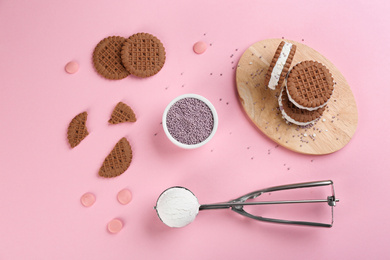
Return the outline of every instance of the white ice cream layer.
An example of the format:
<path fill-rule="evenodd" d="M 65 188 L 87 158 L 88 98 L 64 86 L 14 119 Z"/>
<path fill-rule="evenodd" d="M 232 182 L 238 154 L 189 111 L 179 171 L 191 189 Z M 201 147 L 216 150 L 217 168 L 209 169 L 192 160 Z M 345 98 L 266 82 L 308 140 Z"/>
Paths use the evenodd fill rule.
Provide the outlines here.
<path fill-rule="evenodd" d="M 293 99 L 292 98 L 290 94 L 289 93 L 288 88 L 286 88 L 287 94 L 290 101 L 296 106 L 301 109 L 310 110 L 308 111 L 313 111 L 323 107 L 327 105 L 327 104 L 330 99 L 323 104 L 323 105 L 317 107 L 311 108 L 313 107 L 305 107 L 301 105 L 300 105 Z M 332 93 L 333 95 L 333 92 Z"/>
<path fill-rule="evenodd" d="M 198 213 L 200 205 L 195 195 L 190 191 L 182 187 L 173 187 L 163 192 L 158 199 L 156 207 L 157 213 L 159 217 L 163 223 L 170 227 L 183 227 L 189 224 L 194 220 Z"/>
<path fill-rule="evenodd" d="M 268 87 L 273 90 L 275 90 L 275 88 L 278 84 L 278 82 L 279 80 L 285 64 L 289 55 L 293 45 L 290 43 L 285 42 L 283 46 L 282 50 L 274 67 L 272 71 L 270 80 L 268 84 Z"/>
<path fill-rule="evenodd" d="M 285 88 L 283 88 L 279 96 L 278 100 L 280 109 L 282 113 L 283 118 L 285 118 L 288 122 L 301 126 L 305 126 L 313 123 L 317 120 L 316 119 L 312 121 L 306 122 L 300 122 L 295 120 L 289 116 L 287 114 L 283 108 L 282 100 L 282 96 L 284 89 Z"/>

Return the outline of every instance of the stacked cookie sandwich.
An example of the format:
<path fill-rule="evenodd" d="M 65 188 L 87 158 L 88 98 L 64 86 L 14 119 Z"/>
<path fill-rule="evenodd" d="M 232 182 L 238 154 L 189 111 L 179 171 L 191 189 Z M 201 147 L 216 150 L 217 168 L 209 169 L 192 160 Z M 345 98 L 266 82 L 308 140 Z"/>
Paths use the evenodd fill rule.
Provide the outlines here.
<path fill-rule="evenodd" d="M 329 70 L 322 64 L 316 61 L 304 61 L 297 64 L 289 71 L 296 49 L 296 45 L 282 41 L 279 46 L 274 56 L 266 75 L 265 84 L 270 89 L 275 91 L 275 94 L 278 98 L 279 105 L 283 118 L 287 121 L 296 125 L 305 126 L 313 123 L 321 117 L 330 98 L 334 89 L 334 85 L 333 78 Z"/>

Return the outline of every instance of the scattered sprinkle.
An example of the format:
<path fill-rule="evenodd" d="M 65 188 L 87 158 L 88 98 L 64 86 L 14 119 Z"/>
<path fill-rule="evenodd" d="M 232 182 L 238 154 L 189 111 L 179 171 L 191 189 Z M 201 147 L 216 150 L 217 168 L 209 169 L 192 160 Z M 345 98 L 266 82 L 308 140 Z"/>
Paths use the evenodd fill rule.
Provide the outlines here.
<path fill-rule="evenodd" d="M 107 226 L 108 231 L 113 234 L 118 233 L 123 227 L 123 222 L 121 220 L 117 219 L 114 219 L 110 221 Z"/>
<path fill-rule="evenodd" d="M 86 207 L 90 207 L 91 206 L 95 203 L 96 199 L 95 195 L 89 192 L 88 192 L 84 194 L 83 194 L 80 200 L 82 205 Z"/>
<path fill-rule="evenodd" d="M 201 41 L 197 42 L 194 45 L 193 49 L 196 54 L 200 54 L 204 53 L 207 49 L 207 44 L 205 42 Z"/>
<path fill-rule="evenodd" d="M 76 73 L 79 69 L 79 64 L 75 61 L 70 61 L 70 62 L 66 64 L 65 69 L 65 70 L 68 74 L 72 74 Z"/>
<path fill-rule="evenodd" d="M 117 199 L 120 204 L 125 205 L 131 202 L 132 198 L 132 194 L 131 191 L 125 188 L 118 192 L 117 197 Z"/>

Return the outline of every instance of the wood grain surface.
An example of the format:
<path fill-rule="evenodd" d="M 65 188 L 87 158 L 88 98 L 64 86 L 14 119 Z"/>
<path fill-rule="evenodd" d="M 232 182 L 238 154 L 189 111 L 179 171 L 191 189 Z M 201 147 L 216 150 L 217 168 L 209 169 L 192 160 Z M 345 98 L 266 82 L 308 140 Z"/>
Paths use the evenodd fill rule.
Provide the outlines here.
<path fill-rule="evenodd" d="M 249 47 L 244 53 L 240 59 L 236 72 L 236 83 L 239 99 L 247 115 L 262 132 L 278 144 L 298 153 L 320 155 L 332 153 L 341 149 L 350 141 L 357 128 L 358 116 L 356 104 L 353 94 L 347 82 L 339 70 L 327 59 L 322 55 L 313 49 L 301 43 L 288 40 L 284 40 L 298 46 L 290 69 L 296 64 L 305 60 L 315 60 L 325 65 L 331 72 L 335 82 L 335 88 L 332 96 L 322 117 L 315 124 L 308 127 L 300 127 L 293 124 L 287 124 L 282 117 L 278 107 L 278 102 L 274 92 L 266 87 L 264 83 L 265 79 L 265 75 L 267 71 L 277 47 L 282 39 L 268 39 L 256 43 Z"/>

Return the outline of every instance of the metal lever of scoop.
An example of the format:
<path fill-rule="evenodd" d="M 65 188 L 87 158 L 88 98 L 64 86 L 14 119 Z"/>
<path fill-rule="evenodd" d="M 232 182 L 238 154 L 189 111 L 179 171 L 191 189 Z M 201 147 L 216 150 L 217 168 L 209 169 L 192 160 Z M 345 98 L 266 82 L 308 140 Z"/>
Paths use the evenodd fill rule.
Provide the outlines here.
<path fill-rule="evenodd" d="M 221 203 L 209 204 L 205 204 L 200 206 L 199 210 L 216 209 L 224 209 L 234 207 L 238 207 L 256 205 L 261 205 L 282 204 L 288 204 L 309 203 L 316 203 L 327 202 L 329 206 L 335 206 L 335 202 L 339 202 L 339 199 L 335 199 L 333 196 L 329 196 L 328 199 L 306 200 L 296 200 L 276 201 L 272 201 L 250 202 L 229 202 Z"/>
<path fill-rule="evenodd" d="M 333 208 L 339 200 L 335 198 L 335 194 L 334 190 L 333 181 L 329 180 L 324 181 L 318 181 L 284 185 L 267 188 L 249 193 L 234 200 L 222 203 L 206 204 L 200 206 L 199 210 L 218 209 L 223 209 L 230 208 L 234 211 L 240 214 L 253 219 L 263 221 L 286 224 L 290 224 L 311 226 L 328 227 L 332 227 L 333 223 Z M 242 208 L 245 206 L 261 205 L 282 204 L 312 203 L 323 203 L 326 202 L 331 208 L 332 219 L 331 224 L 313 222 L 284 220 L 279 219 L 267 218 L 262 217 L 253 215 L 247 212 Z M 321 186 L 326 186 L 331 184 L 332 188 L 332 195 L 327 197 L 327 199 L 298 200 L 270 201 L 246 202 L 246 200 L 255 198 L 259 196 L 264 193 L 272 192 L 276 191 L 293 189 L 304 188 L 316 187 Z"/>

